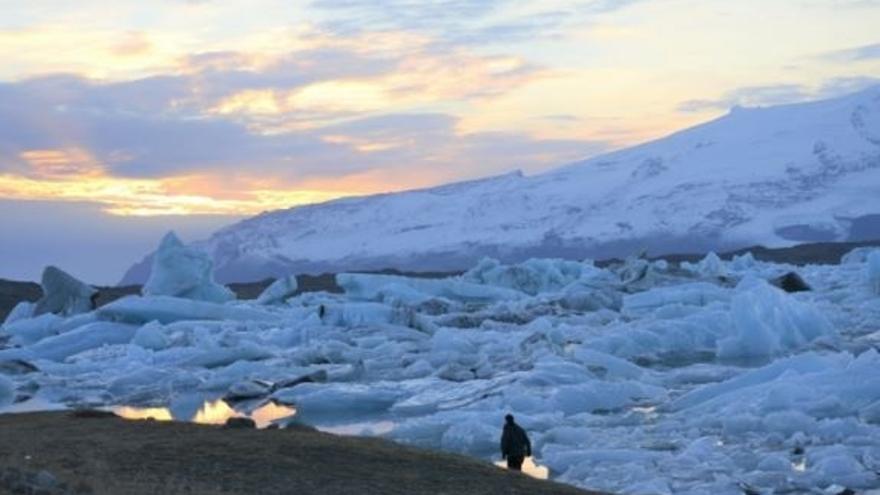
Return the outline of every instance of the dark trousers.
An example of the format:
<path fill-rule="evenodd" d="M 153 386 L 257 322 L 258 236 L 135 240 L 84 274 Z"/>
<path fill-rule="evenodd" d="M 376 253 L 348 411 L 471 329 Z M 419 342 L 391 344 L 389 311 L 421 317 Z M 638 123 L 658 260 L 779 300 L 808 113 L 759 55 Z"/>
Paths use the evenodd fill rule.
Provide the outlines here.
<path fill-rule="evenodd" d="M 524 461 L 525 456 L 521 455 L 516 455 L 510 456 L 510 454 L 507 458 L 507 465 L 508 469 L 516 471 L 521 471 L 522 465 Z"/>

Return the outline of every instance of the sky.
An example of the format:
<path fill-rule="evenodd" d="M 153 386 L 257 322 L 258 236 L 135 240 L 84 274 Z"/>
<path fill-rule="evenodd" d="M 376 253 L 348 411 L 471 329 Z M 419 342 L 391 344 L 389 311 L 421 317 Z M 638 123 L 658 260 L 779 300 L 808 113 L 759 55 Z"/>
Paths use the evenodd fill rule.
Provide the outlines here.
<path fill-rule="evenodd" d="M 46 264 L 56 264 L 91 283 L 114 284 L 129 265 L 151 251 L 165 231 L 175 229 L 186 241 L 204 238 L 218 227 L 260 212 L 354 195 L 409 189 L 521 170 L 531 174 L 655 138 L 724 115 L 734 105 L 759 106 L 827 98 L 880 83 L 880 0 L 211 0 L 97 1 L 0 0 L 0 251 L 0 278 L 35 280 Z"/>

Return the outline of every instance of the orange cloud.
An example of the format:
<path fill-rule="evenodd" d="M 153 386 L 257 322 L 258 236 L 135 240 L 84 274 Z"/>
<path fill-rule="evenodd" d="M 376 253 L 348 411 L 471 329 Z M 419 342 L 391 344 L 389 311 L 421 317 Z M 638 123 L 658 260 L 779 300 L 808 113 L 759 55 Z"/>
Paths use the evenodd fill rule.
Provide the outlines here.
<path fill-rule="evenodd" d="M 119 57 L 128 57 L 145 55 L 153 49 L 153 45 L 149 38 L 146 34 L 139 32 L 130 32 L 123 39 L 111 47 L 111 53 Z"/>
<path fill-rule="evenodd" d="M 220 176 L 211 174 L 200 174 L 152 179 L 142 179 L 115 177 L 108 175 L 104 166 L 85 150 L 75 147 L 66 149 L 40 149 L 23 151 L 18 156 L 30 166 L 31 175 L 0 174 L 0 197 L 20 200 L 83 201 L 100 203 L 109 214 L 142 216 L 162 215 L 227 214 L 241 215 L 326 201 L 340 197 L 384 191 L 389 188 L 388 183 L 359 174 L 337 180 L 314 180 L 298 185 L 292 185 L 270 178 L 251 177 L 245 174 Z"/>
<path fill-rule="evenodd" d="M 51 149 L 29 150 L 20 153 L 19 157 L 29 165 L 36 176 L 44 178 L 59 178 L 75 176 L 80 177 L 95 177 L 103 174 L 103 169 L 93 157 L 86 151 L 79 148 L 57 150 Z"/>

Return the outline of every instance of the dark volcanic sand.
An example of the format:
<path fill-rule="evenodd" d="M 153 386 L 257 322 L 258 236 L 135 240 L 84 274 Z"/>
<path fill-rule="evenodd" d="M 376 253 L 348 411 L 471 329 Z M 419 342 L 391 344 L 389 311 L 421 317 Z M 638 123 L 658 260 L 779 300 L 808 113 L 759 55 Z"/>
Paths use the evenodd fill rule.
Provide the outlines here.
<path fill-rule="evenodd" d="M 68 487 L 68 493 L 87 493 L 117 495 L 230 494 L 356 494 L 360 495 L 431 494 L 467 495 L 472 494 L 574 495 L 590 493 L 557 483 L 537 480 L 468 457 L 407 447 L 379 439 L 343 437 L 301 428 L 282 430 L 229 430 L 217 426 L 125 420 L 115 417 L 81 418 L 66 411 L 0 415 L 0 477 L 9 472 L 37 473 L 45 469 Z M 0 480 L 0 493 L 12 492 L 6 481 Z"/>

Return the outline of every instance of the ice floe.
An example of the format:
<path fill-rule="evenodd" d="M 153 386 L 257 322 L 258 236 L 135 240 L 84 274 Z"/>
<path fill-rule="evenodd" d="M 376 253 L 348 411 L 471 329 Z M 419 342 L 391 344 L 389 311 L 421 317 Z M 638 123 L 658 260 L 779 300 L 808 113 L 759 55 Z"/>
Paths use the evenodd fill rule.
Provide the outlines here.
<path fill-rule="evenodd" d="M 125 416 L 202 421 L 262 413 L 275 422 L 283 414 L 330 431 L 382 436 L 414 445 L 459 452 L 495 462 L 504 414 L 512 412 L 531 435 L 536 460 L 556 481 L 623 494 L 821 493 L 843 487 L 858 491 L 880 486 L 880 292 L 880 250 L 851 253 L 841 265 L 794 266 L 761 262 L 747 254 L 728 261 L 711 254 L 698 263 L 680 265 L 635 257 L 600 269 L 590 261 L 534 260 L 512 265 L 486 259 L 461 276 L 439 279 L 370 274 L 338 274 L 343 294 L 297 292 L 295 278 L 281 278 L 254 301 L 234 301 L 208 278 L 203 257 L 180 249 L 173 237 L 164 239 L 150 289 L 94 310 L 75 304 L 66 310 L 36 314 L 32 305 L 21 305 L 0 329 L 0 402 L 19 409 L 29 403 L 111 407 Z M 787 292 L 770 283 L 793 272 L 812 290 Z"/>

